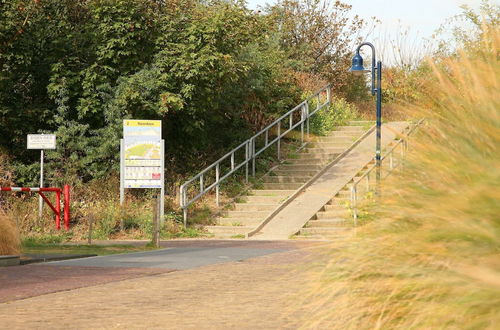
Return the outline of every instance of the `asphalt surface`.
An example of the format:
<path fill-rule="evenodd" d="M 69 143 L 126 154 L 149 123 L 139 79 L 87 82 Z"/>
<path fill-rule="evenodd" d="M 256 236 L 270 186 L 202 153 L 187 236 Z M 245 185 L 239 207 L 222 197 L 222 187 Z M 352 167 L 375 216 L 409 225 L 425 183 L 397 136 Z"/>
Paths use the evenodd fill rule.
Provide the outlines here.
<path fill-rule="evenodd" d="M 233 247 L 178 247 L 142 252 L 112 255 L 60 261 L 46 263 L 46 265 L 57 266 L 74 266 L 97 267 L 149 268 L 162 269 L 176 269 L 180 270 L 221 263 L 235 261 L 242 261 L 249 258 L 257 257 L 273 253 L 287 251 L 284 249 L 276 249 Z"/>
<path fill-rule="evenodd" d="M 0 304 L 53 293 L 95 286 L 137 278 L 148 278 L 145 283 L 163 274 L 180 271 L 185 272 L 193 271 L 200 266 L 217 267 L 222 264 L 231 267 L 245 264 L 244 260 L 251 263 L 261 259 L 255 257 L 270 257 L 275 256 L 273 264 L 280 260 L 286 263 L 290 261 L 278 252 L 287 251 L 295 251 L 325 243 L 319 242 L 285 241 L 214 240 L 213 240 L 177 240 L 160 242 L 163 249 L 142 252 L 39 263 L 7 267 L 0 267 Z M 109 241 L 104 241 L 99 244 L 112 244 L 143 245 L 148 242 L 129 241 L 125 242 Z M 221 266 L 219 271 L 227 276 L 225 268 Z"/>

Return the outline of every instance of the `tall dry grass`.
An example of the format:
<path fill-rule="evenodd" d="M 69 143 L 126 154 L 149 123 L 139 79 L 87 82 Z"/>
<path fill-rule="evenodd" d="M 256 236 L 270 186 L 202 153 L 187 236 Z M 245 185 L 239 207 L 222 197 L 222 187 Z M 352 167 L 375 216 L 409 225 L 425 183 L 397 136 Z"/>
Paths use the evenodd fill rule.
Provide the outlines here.
<path fill-rule="evenodd" d="M 20 242 L 17 229 L 13 219 L 1 211 L 0 212 L 0 255 L 15 255 L 19 254 L 20 250 Z"/>
<path fill-rule="evenodd" d="M 485 28 L 484 36 L 474 51 L 461 51 L 455 57 L 431 61 L 433 74 L 428 83 L 424 98 L 412 107 L 415 116 L 427 118 L 427 123 L 414 140 L 404 172 L 388 178 L 383 184 L 383 197 L 381 206 L 371 210 L 376 220 L 358 230 L 356 237 L 323 252 L 311 268 L 309 285 L 295 303 L 308 311 L 307 316 L 300 320 L 301 328 L 371 329 L 498 329 L 500 325 L 500 155 L 500 96 L 499 89 L 500 61 L 499 57 L 500 35 L 497 28 Z"/>

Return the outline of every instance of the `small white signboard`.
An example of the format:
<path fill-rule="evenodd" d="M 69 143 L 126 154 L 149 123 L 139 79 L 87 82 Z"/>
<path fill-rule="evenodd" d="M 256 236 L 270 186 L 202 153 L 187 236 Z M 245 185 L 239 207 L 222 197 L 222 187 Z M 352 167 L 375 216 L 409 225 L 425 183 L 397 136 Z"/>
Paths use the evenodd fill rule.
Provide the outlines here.
<path fill-rule="evenodd" d="M 37 149 L 41 150 L 46 149 L 56 149 L 56 135 L 50 134 L 28 134 L 27 137 L 27 149 Z"/>

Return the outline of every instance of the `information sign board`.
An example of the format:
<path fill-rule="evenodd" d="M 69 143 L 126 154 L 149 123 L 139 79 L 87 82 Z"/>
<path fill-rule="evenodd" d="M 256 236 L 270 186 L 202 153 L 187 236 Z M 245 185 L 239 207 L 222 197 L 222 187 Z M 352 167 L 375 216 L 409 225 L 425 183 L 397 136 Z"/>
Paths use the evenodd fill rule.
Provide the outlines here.
<path fill-rule="evenodd" d="M 56 147 L 56 136 L 52 134 L 28 134 L 27 137 L 27 149 L 55 149 Z"/>
<path fill-rule="evenodd" d="M 162 170 L 163 158 L 161 144 L 161 121 L 157 120 L 124 120 L 123 127 L 124 144 L 123 157 L 123 170 L 124 188 L 162 188 L 163 184 L 163 177 Z"/>

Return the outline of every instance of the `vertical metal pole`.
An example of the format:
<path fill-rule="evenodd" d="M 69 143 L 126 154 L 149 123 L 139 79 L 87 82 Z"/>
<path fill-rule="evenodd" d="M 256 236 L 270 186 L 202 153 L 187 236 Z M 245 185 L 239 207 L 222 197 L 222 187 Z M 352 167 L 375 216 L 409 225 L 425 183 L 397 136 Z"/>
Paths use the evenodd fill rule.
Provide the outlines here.
<path fill-rule="evenodd" d="M 44 169 L 44 151 L 42 148 L 40 151 L 40 188 L 43 188 L 44 184 L 44 179 L 43 175 Z M 42 222 L 43 208 L 43 204 L 44 202 L 42 197 L 40 195 L 39 198 L 39 217 L 40 225 Z"/>
<path fill-rule="evenodd" d="M 356 186 L 354 183 L 353 186 L 351 188 L 351 206 L 353 213 L 354 222 L 354 226 L 357 226 L 357 195 Z"/>
<path fill-rule="evenodd" d="M 245 145 L 245 182 L 248 183 L 249 171 L 249 164 L 248 166 L 249 158 L 249 153 L 250 147 L 249 149 L 249 145 L 248 141 Z"/>
<path fill-rule="evenodd" d="M 68 230 L 69 230 L 70 215 L 70 186 L 65 184 L 63 193 L 64 199 L 64 219 L 65 229 Z"/>
<path fill-rule="evenodd" d="M 56 226 L 59 231 L 61 227 L 61 225 L 60 227 L 61 213 L 61 207 L 60 202 L 61 192 L 62 191 L 58 190 L 56 192 L 56 203 L 55 207 L 56 211 Z"/>
<path fill-rule="evenodd" d="M 280 158 L 281 141 L 281 122 L 282 121 L 278 122 L 277 133 L 278 137 L 277 146 L 277 157 L 279 161 L 281 157 Z"/>
<path fill-rule="evenodd" d="M 221 164 L 217 163 L 216 168 L 216 206 L 218 207 L 220 206 L 219 201 L 219 185 L 220 169 L 220 165 Z"/>
<path fill-rule="evenodd" d="M 382 88 L 381 84 L 382 72 L 382 62 L 378 60 L 377 67 L 377 92 L 376 115 L 376 169 L 376 193 L 380 198 L 380 194 L 381 166 L 381 120 L 382 114 L 381 110 L 382 96 Z"/>
<path fill-rule="evenodd" d="M 310 137 L 310 123 L 309 106 L 307 102 L 305 103 L 306 115 L 307 120 L 306 129 L 308 140 Z"/>
<path fill-rule="evenodd" d="M 252 176 L 255 177 L 255 170 L 256 172 L 255 164 L 256 160 L 255 159 L 255 139 L 251 139 L 250 142 L 252 147 L 251 149 L 252 155 L 251 153 L 252 161 Z"/>
<path fill-rule="evenodd" d="M 123 231 L 124 229 L 124 197 L 125 199 L 124 192 L 125 169 L 124 148 L 124 140 L 120 138 L 120 230 Z"/>
<path fill-rule="evenodd" d="M 305 145 L 304 144 L 304 129 L 305 113 L 305 109 L 303 105 L 301 108 L 301 146 Z"/>
<path fill-rule="evenodd" d="M 161 176 L 160 203 L 159 208 L 160 206 L 160 210 L 159 214 L 160 218 L 159 225 L 161 226 L 158 230 L 164 225 L 164 209 L 165 187 L 165 176 L 164 178 L 165 172 L 165 142 L 162 138 L 161 143 Z"/>
<path fill-rule="evenodd" d="M 153 223 L 152 234 L 153 232 L 152 238 L 152 242 L 154 246 L 154 247 L 159 248 L 159 235 L 160 223 L 159 219 L 160 215 L 160 209 L 161 201 L 162 197 L 160 192 L 160 194 L 158 194 L 156 199 L 154 202 Z"/>
<path fill-rule="evenodd" d="M 234 170 L 235 164 L 234 151 L 231 155 L 231 170 Z"/>
<path fill-rule="evenodd" d="M 265 146 L 269 145 L 268 144 L 269 129 L 267 129 L 265 133 Z"/>

